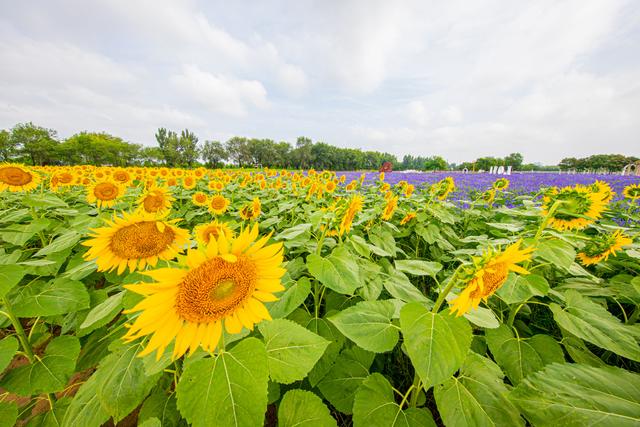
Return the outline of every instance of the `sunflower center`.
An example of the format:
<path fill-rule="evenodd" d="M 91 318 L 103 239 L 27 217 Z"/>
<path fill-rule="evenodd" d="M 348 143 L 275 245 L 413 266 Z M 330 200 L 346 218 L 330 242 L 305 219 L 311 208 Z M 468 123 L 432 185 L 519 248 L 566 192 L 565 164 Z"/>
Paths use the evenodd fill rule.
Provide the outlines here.
<path fill-rule="evenodd" d="M 213 197 L 211 201 L 211 207 L 214 209 L 219 210 L 224 209 L 225 205 L 225 201 L 224 198 L 220 197 Z"/>
<path fill-rule="evenodd" d="M 209 322 L 219 320 L 233 313 L 252 293 L 255 288 L 257 276 L 256 264 L 247 257 L 241 256 L 234 262 L 229 262 L 218 257 L 207 261 L 188 273 L 180 285 L 175 306 L 177 314 L 182 318 L 191 322 Z"/>
<path fill-rule="evenodd" d="M 217 239 L 220 231 L 218 226 L 208 226 L 204 231 L 203 235 L 205 243 L 209 243 L 211 239 L 212 238 Z"/>
<path fill-rule="evenodd" d="M 144 208 L 147 212 L 156 212 L 160 210 L 163 206 L 163 197 L 158 195 L 148 195 L 144 200 L 143 204 Z"/>
<path fill-rule="evenodd" d="M 98 199 L 103 200 L 112 200 L 116 198 L 118 194 L 118 189 L 113 183 L 104 182 L 96 185 L 94 189 L 94 194 Z"/>
<path fill-rule="evenodd" d="M 174 240 L 175 236 L 174 231 L 169 227 L 165 227 L 163 232 L 159 231 L 155 221 L 145 221 L 126 226 L 115 232 L 111 240 L 111 249 L 114 254 L 123 259 L 141 259 L 158 255 L 169 247 Z"/>
<path fill-rule="evenodd" d="M 16 186 L 20 186 L 25 185 L 31 182 L 33 178 L 31 174 L 25 171 L 18 167 L 8 166 L 0 169 L 0 180 L 6 184 Z"/>
<path fill-rule="evenodd" d="M 478 287 L 470 296 L 474 298 L 484 298 L 492 294 L 506 281 L 508 273 L 507 263 L 499 263 L 492 266 L 485 271 L 482 277 L 484 286 L 484 290 L 482 290 Z"/>

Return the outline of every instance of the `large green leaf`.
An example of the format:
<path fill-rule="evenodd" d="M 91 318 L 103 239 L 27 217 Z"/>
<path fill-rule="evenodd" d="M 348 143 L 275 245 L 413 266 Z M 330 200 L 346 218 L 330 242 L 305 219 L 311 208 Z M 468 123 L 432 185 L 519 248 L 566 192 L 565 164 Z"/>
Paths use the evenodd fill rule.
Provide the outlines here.
<path fill-rule="evenodd" d="M 426 390 L 427 389 L 448 379 L 462 364 L 471 345 L 472 335 L 471 328 L 467 320 L 462 317 L 455 317 L 447 311 L 436 313 L 432 313 L 419 303 L 409 303 L 403 307 L 400 313 L 400 322 L 406 348 L 413 365 L 421 379 Z"/>
<path fill-rule="evenodd" d="M 511 273 L 504 284 L 498 289 L 496 293 L 502 300 L 508 304 L 512 304 L 524 302 L 533 296 L 543 296 L 547 294 L 549 290 L 549 285 L 545 278 L 536 274 L 532 274 L 525 276 L 521 276 Z"/>
<path fill-rule="evenodd" d="M 18 340 L 13 336 L 8 336 L 0 340 L 0 373 L 4 371 L 11 361 L 15 355 L 17 351 L 18 347 Z"/>
<path fill-rule="evenodd" d="M 360 280 L 358 275 L 359 267 L 352 254 L 343 245 L 335 249 L 329 257 L 324 258 L 316 254 L 310 254 L 306 261 L 309 272 L 326 287 L 342 294 L 353 294 L 357 288 L 361 286 Z"/>
<path fill-rule="evenodd" d="M 12 392 L 24 396 L 41 393 L 50 393 L 63 390 L 75 369 L 76 361 L 80 352 L 80 343 L 76 337 L 67 335 L 54 338 L 47 346 L 43 355 L 35 363 L 22 366 L 8 372 L 2 381 L 2 386 Z"/>
<path fill-rule="evenodd" d="M 18 417 L 18 408 L 16 402 L 0 402 L 0 425 L 5 426 L 11 426 L 15 425 L 15 423 Z"/>
<path fill-rule="evenodd" d="M 421 276 L 429 276 L 434 277 L 442 268 L 442 264 L 436 262 L 420 260 L 396 260 L 395 265 L 397 270 L 414 275 Z"/>
<path fill-rule="evenodd" d="M 81 234 L 73 230 L 61 235 L 52 241 L 52 242 L 35 253 L 35 256 L 43 256 L 62 251 L 72 247 L 81 239 Z"/>
<path fill-rule="evenodd" d="M 376 301 L 363 301 L 328 318 L 344 335 L 366 350 L 378 353 L 386 352 L 392 350 L 395 346 L 399 338 L 398 327 L 391 322 L 395 309 L 394 303 L 390 301 L 380 300 Z"/>
<path fill-rule="evenodd" d="M 87 315 L 80 327 L 82 329 L 91 328 L 89 327 L 95 328 L 103 326 L 112 320 L 122 309 L 122 300 L 125 292 L 120 292 L 111 296 L 93 308 Z"/>
<path fill-rule="evenodd" d="M 168 394 L 161 390 L 156 390 L 146 399 L 141 408 L 138 417 L 138 423 L 154 417 L 158 419 L 161 423 L 161 425 L 170 426 L 176 426 L 180 424 L 181 417 L 177 409 L 175 393 Z"/>
<path fill-rule="evenodd" d="M 269 373 L 272 380 L 281 383 L 288 384 L 304 378 L 323 354 L 329 343 L 327 340 L 290 320 L 282 319 L 276 319 L 270 322 L 264 322 L 259 325 L 260 332 L 263 336 L 268 358 Z"/>
<path fill-rule="evenodd" d="M 63 419 L 62 426 L 67 427 L 83 426 L 90 427 L 100 427 L 110 418 L 108 413 L 104 410 L 97 396 L 98 388 L 97 376 L 91 375 L 85 383 L 81 385 L 68 408 Z"/>
<path fill-rule="evenodd" d="M 335 362 L 346 340 L 343 334 L 330 322 L 323 318 L 312 318 L 305 327 L 310 330 L 326 339 L 329 343 L 324 353 L 309 373 L 307 377 L 310 384 L 315 387 L 318 383 L 329 371 Z"/>
<path fill-rule="evenodd" d="M 635 361 L 640 361 L 640 347 L 637 342 L 639 331 L 632 326 L 623 324 L 603 307 L 573 290 L 564 292 L 566 302 L 564 308 L 555 303 L 549 304 L 558 325 L 572 334 L 598 346 Z"/>
<path fill-rule="evenodd" d="M 53 409 L 38 415 L 30 419 L 26 427 L 60 427 L 62 424 L 67 410 L 71 402 L 71 398 L 67 397 L 62 397 L 53 402 Z"/>
<path fill-rule="evenodd" d="M 567 269 L 571 266 L 575 258 L 576 254 L 575 250 L 572 245 L 562 240 L 555 239 L 553 240 L 543 240 L 538 246 L 535 252 L 535 256 L 542 258 L 556 266 Z"/>
<path fill-rule="evenodd" d="M 640 425 L 640 375 L 614 367 L 599 368 L 574 364 L 553 364 L 527 378 L 510 393 L 510 400 L 517 405 L 533 425 L 564 426 L 606 426 L 619 427 Z"/>
<path fill-rule="evenodd" d="M 364 380 L 356 392 L 353 408 L 353 422 L 354 427 L 366 427 L 377 426 L 394 427 L 398 426 L 407 427 L 421 427 L 436 426 L 431 414 L 427 409 L 410 408 L 405 410 L 396 403 L 392 386 L 385 377 L 378 373 L 374 373 Z"/>
<path fill-rule="evenodd" d="M 470 351 L 458 375 L 435 387 L 434 393 L 439 413 L 445 425 L 450 426 L 516 426 L 524 424 L 516 407 L 507 399 L 506 395 L 509 390 L 503 381 L 504 375 L 498 366 L 490 360 Z"/>
<path fill-rule="evenodd" d="M 339 411 L 348 414 L 352 413 L 352 409 L 354 400 L 354 394 L 362 382 L 369 374 L 369 369 L 374 358 L 374 354 L 356 347 L 343 350 L 330 370 L 318 384 L 318 387 L 325 398 Z"/>
<path fill-rule="evenodd" d="M 98 384 L 97 395 L 103 409 L 117 422 L 125 417 L 143 401 L 155 384 L 160 374 L 150 376 L 146 375 L 143 359 L 137 356 L 144 349 L 140 343 L 121 346 L 113 353 L 104 358 L 101 362 L 98 369 L 94 374 Z"/>
<path fill-rule="evenodd" d="M 9 291 L 19 283 L 24 276 L 26 272 L 24 267 L 18 265 L 12 264 L 7 265 L 0 265 L 0 298 L 4 297 Z"/>
<path fill-rule="evenodd" d="M 177 400 L 178 408 L 185 419 L 195 427 L 206 426 L 262 426 L 267 405 L 267 391 L 268 373 L 266 349 L 261 341 L 255 338 L 245 338 L 229 351 L 221 351 L 215 356 L 193 362 L 186 368 L 180 379 L 177 389 Z"/>
<path fill-rule="evenodd" d="M 392 269 L 387 280 L 383 283 L 386 290 L 395 298 L 407 302 L 422 302 L 428 304 L 433 304 L 418 288 L 416 288 L 405 274 L 399 271 Z"/>
<path fill-rule="evenodd" d="M 510 327 L 502 324 L 499 328 L 485 331 L 486 341 L 495 360 L 505 372 L 513 384 L 517 384 L 530 374 L 542 369 L 546 365 L 555 362 L 564 363 L 564 355 L 561 347 L 551 336 L 539 334 L 529 338 L 523 338 L 515 335 Z"/>
<path fill-rule="evenodd" d="M 274 302 L 269 302 L 265 304 L 270 314 L 274 319 L 286 317 L 302 304 L 309 295 L 311 287 L 310 279 L 307 277 L 303 277 L 294 282 L 290 282 L 291 284 L 282 294 L 278 295 L 279 299 Z"/>
<path fill-rule="evenodd" d="M 13 225 L 0 232 L 0 239 L 10 243 L 16 246 L 23 246 L 38 233 L 46 229 L 51 225 L 51 221 L 43 218 L 39 218 L 26 225 Z"/>
<path fill-rule="evenodd" d="M 89 295 L 83 283 L 78 281 L 63 278 L 59 278 L 46 283 L 38 281 L 26 286 L 22 287 L 13 302 L 14 310 L 15 315 L 19 317 L 27 317 L 50 316 L 72 312 L 87 308 L 90 302 Z"/>
<path fill-rule="evenodd" d="M 280 403 L 278 410 L 278 427 L 337 427 L 336 420 L 331 417 L 329 410 L 319 397 L 312 392 L 301 390 L 290 390 L 285 395 Z"/>

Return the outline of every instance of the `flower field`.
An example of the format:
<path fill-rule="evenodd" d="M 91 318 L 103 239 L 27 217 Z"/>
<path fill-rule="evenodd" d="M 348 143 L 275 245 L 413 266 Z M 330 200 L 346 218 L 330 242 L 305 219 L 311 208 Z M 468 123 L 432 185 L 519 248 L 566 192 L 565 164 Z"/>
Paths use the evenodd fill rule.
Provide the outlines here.
<path fill-rule="evenodd" d="M 76 167 L 32 167 L 0 163 L 0 322 L 0 425 L 51 426 L 432 426 L 516 426 L 520 425 L 633 426 L 640 424 L 640 186 L 638 177 L 540 174 L 520 174 L 500 178 L 486 174 L 416 174 L 256 170 Z"/>

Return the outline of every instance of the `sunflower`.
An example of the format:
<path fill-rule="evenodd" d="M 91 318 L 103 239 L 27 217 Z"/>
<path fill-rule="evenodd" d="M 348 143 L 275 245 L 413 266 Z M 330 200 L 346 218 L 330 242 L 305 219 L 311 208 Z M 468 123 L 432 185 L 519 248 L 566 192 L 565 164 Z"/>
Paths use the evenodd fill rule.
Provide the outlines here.
<path fill-rule="evenodd" d="M 606 204 L 603 202 L 601 193 L 594 193 L 584 186 L 577 185 L 573 187 L 566 187 L 554 192 L 546 192 L 542 208 L 543 215 L 547 216 L 551 208 L 556 201 L 562 202 L 558 208 L 551 216 L 549 220 L 549 225 L 554 228 L 560 231 L 582 229 L 593 223 L 602 216 L 603 211 L 606 209 Z"/>
<path fill-rule="evenodd" d="M 383 220 L 387 220 L 391 219 L 394 213 L 397 208 L 398 202 L 399 197 L 398 196 L 388 197 L 386 205 L 382 213 L 381 217 Z M 387 194 L 391 194 L 393 193 L 389 193 Z"/>
<path fill-rule="evenodd" d="M 223 190 L 224 188 L 224 183 L 220 181 L 214 180 L 213 180 L 208 183 L 208 189 L 213 191 L 217 191 L 219 192 Z"/>
<path fill-rule="evenodd" d="M 599 180 L 596 180 L 593 184 L 588 187 L 594 192 L 601 195 L 601 199 L 603 203 L 608 203 L 612 200 L 616 193 L 615 193 L 607 182 Z"/>
<path fill-rule="evenodd" d="M 220 215 L 224 213 L 227 209 L 230 203 L 228 199 L 221 195 L 214 195 L 209 199 L 208 204 L 208 208 L 211 213 L 216 215 Z"/>
<path fill-rule="evenodd" d="M 206 206 L 208 203 L 209 199 L 207 195 L 205 193 L 201 192 L 197 192 L 192 195 L 192 201 L 194 205 L 199 206 Z"/>
<path fill-rule="evenodd" d="M 182 185 L 184 189 L 189 190 L 194 189 L 197 183 L 197 179 L 194 176 L 188 175 L 184 177 L 182 181 Z"/>
<path fill-rule="evenodd" d="M 144 356 L 157 350 L 157 359 L 161 357 L 168 345 L 175 339 L 172 359 L 180 358 L 189 350 L 189 356 L 200 347 L 209 352 L 215 351 L 222 333 L 222 326 L 231 334 L 240 333 L 244 327 L 252 330 L 255 324 L 272 318 L 263 303 L 278 300 L 272 293 L 284 290 L 280 280 L 286 270 L 282 267 L 283 257 L 281 243 L 266 245 L 270 236 L 264 236 L 258 242 L 258 225 L 246 228 L 236 239 L 228 239 L 223 232 L 205 247 L 197 249 L 190 249 L 180 262 L 180 268 L 166 268 L 144 272 L 158 283 L 124 285 L 129 290 L 146 298 L 126 313 L 142 312 L 129 327 L 124 339 L 129 342 L 148 335 L 153 335 L 139 356 Z"/>
<path fill-rule="evenodd" d="M 583 265 L 587 266 L 596 264 L 603 260 L 607 260 L 610 255 L 615 256 L 616 251 L 620 250 L 624 247 L 632 244 L 632 239 L 626 236 L 618 229 L 615 233 L 597 237 L 587 244 L 584 250 L 577 255 Z"/>
<path fill-rule="evenodd" d="M 411 197 L 415 189 L 415 186 L 411 184 L 407 184 L 404 188 L 404 196 L 407 198 Z"/>
<path fill-rule="evenodd" d="M 335 182 L 333 181 L 328 181 L 325 185 L 325 186 L 324 190 L 329 193 L 333 193 L 336 190 L 337 186 Z"/>
<path fill-rule="evenodd" d="M 455 183 L 452 177 L 446 177 L 431 187 L 431 193 L 441 201 L 446 199 L 449 193 L 455 190 Z"/>
<path fill-rule="evenodd" d="M 92 204 L 96 203 L 99 208 L 110 207 L 114 206 L 117 199 L 123 196 L 125 192 L 125 188 L 121 185 L 109 179 L 105 179 L 103 180 L 94 182 L 87 187 L 87 202 Z"/>
<path fill-rule="evenodd" d="M 159 260 L 169 260 L 174 258 L 188 242 L 189 238 L 188 232 L 175 226 L 178 219 L 168 221 L 158 220 L 155 216 L 141 213 L 124 213 L 122 217 L 114 216 L 113 221 L 106 221 L 107 227 L 96 228 L 91 230 L 90 239 L 81 244 L 90 248 L 83 257 L 87 260 L 95 259 L 99 271 L 113 270 L 117 268 L 117 273 L 122 274 L 128 265 L 131 272 L 137 269 L 144 269 L 146 265 L 155 266 Z"/>
<path fill-rule="evenodd" d="M 481 196 L 482 200 L 486 203 L 488 204 L 492 204 L 495 200 L 496 190 L 492 188 L 492 189 L 483 192 Z"/>
<path fill-rule="evenodd" d="M 0 166 L 0 192 L 7 190 L 11 192 L 17 192 L 30 191 L 36 188 L 40 184 L 41 180 L 40 175 L 21 165 L 9 163 L 2 163 Z"/>
<path fill-rule="evenodd" d="M 632 184 L 630 185 L 625 187 L 623 191 L 623 194 L 625 198 L 635 201 L 635 200 L 640 199 L 640 185 L 638 184 Z"/>
<path fill-rule="evenodd" d="M 341 220 L 339 228 L 339 235 L 341 236 L 345 233 L 349 232 L 356 214 L 361 211 L 363 207 L 364 199 L 362 195 L 357 194 L 352 196 L 346 209 Z"/>
<path fill-rule="evenodd" d="M 161 216 L 169 212 L 172 202 L 175 200 L 167 188 L 159 187 L 151 187 L 150 189 L 146 190 L 138 200 L 139 210 L 147 213 L 160 215 Z"/>
<path fill-rule="evenodd" d="M 232 239 L 234 237 L 234 233 L 229 227 L 226 223 L 218 222 L 217 220 L 211 221 L 213 222 L 198 225 L 194 229 L 194 235 L 199 245 L 208 245 L 211 239 L 217 240 L 217 239 L 222 232 L 228 239 Z"/>
<path fill-rule="evenodd" d="M 400 225 L 404 225 L 406 224 L 415 218 L 416 218 L 416 212 L 409 212 L 401 219 L 400 224 Z"/>
<path fill-rule="evenodd" d="M 516 264 L 530 259 L 533 248 L 520 249 L 521 241 L 519 241 L 506 248 L 503 252 L 495 253 L 490 249 L 484 253 L 482 257 L 474 259 L 474 266 L 463 273 L 467 279 L 465 285 L 465 289 L 454 299 L 449 302 L 451 313 L 457 312 L 456 316 L 461 316 L 470 310 L 470 308 L 477 308 L 482 299 L 485 303 L 489 297 L 504 284 L 510 271 L 512 271 L 522 274 L 528 274 L 528 271 Z"/>
<path fill-rule="evenodd" d="M 127 171 L 123 169 L 118 169 L 112 172 L 112 179 L 116 182 L 120 184 L 125 186 L 132 182 L 133 180 L 131 174 Z"/>
<path fill-rule="evenodd" d="M 247 220 L 253 220 L 257 218 L 261 212 L 261 203 L 260 199 L 256 197 L 249 203 L 242 208 L 239 213 L 242 219 Z"/>
<path fill-rule="evenodd" d="M 510 183 L 508 179 L 506 178 L 499 178 L 492 184 L 492 188 L 495 190 L 499 191 L 503 191 L 509 188 Z"/>

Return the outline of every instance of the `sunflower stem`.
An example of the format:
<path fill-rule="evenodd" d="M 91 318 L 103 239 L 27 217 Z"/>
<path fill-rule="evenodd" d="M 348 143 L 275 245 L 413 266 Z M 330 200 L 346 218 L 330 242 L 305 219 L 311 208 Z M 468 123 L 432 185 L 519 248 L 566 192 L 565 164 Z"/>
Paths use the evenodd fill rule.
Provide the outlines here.
<path fill-rule="evenodd" d="M 507 326 L 512 327 L 515 320 L 515 318 L 518 312 L 524 305 L 524 303 L 523 303 L 516 306 L 515 304 L 510 306 L 508 319 L 507 320 Z"/>
<path fill-rule="evenodd" d="M 19 340 L 28 359 L 30 363 L 34 363 L 36 359 L 32 347 L 19 319 L 14 315 L 10 302 L 8 301 L 6 297 L 2 297 L 2 302 L 5 308 L 4 313 L 2 313 L 6 315 L 13 325 Z"/>
<path fill-rule="evenodd" d="M 415 372 L 413 382 L 409 390 L 411 393 L 411 397 L 409 403 L 409 407 L 415 408 L 417 406 L 417 402 L 420 392 L 422 388 L 422 382 L 417 372 Z M 400 407 L 401 409 L 406 400 L 406 396 L 410 393 L 408 391 L 407 394 L 401 403 Z"/>
<path fill-rule="evenodd" d="M 631 325 L 635 324 L 640 316 L 640 305 L 638 305 L 629 317 L 627 321 L 625 322 L 629 325 Z"/>
<path fill-rule="evenodd" d="M 463 265 L 461 264 L 456 270 L 448 282 L 445 288 L 439 295 L 437 299 L 431 312 L 436 314 L 443 303 L 446 297 L 451 290 L 457 282 L 457 278 L 461 269 Z"/>

